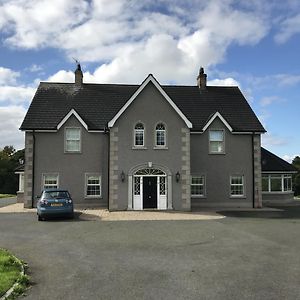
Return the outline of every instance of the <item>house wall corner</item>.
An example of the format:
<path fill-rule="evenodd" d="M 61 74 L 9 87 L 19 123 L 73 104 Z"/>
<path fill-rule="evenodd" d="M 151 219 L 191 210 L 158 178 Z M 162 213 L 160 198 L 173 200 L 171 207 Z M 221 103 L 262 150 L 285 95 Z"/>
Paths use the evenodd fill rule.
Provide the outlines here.
<path fill-rule="evenodd" d="M 261 134 L 257 134 L 253 136 L 253 155 L 254 163 L 253 161 L 254 167 L 254 196 L 254 208 L 261 208 L 262 206 L 262 187 L 261 182 L 262 178 L 261 161 Z"/>
<path fill-rule="evenodd" d="M 185 210 L 191 210 L 191 201 L 190 180 L 190 175 L 191 171 L 190 166 L 190 130 L 187 128 L 182 128 L 181 131 L 182 137 L 181 135 L 182 147 L 182 162 L 181 173 L 182 195 L 182 209 Z"/>
<path fill-rule="evenodd" d="M 109 166 L 109 210 L 117 210 L 118 208 L 118 184 L 119 184 L 118 180 L 119 176 L 118 157 L 118 144 L 119 140 L 118 135 L 118 127 L 114 127 L 110 129 L 110 141 Z"/>
<path fill-rule="evenodd" d="M 24 207 L 27 208 L 31 208 L 33 203 L 32 186 L 33 188 L 33 164 L 34 144 L 34 140 L 33 133 L 29 132 L 25 132 L 25 161 L 24 182 Z"/>

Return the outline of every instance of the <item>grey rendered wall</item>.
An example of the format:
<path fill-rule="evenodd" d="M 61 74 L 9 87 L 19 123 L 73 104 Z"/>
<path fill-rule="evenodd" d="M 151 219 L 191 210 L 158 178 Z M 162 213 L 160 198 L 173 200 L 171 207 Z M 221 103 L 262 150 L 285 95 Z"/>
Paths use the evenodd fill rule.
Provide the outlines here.
<path fill-rule="evenodd" d="M 253 183 L 252 148 L 252 136 L 239 134 L 233 135 L 217 117 L 207 130 L 202 134 L 191 134 L 191 175 L 205 175 L 206 181 L 206 195 L 202 198 L 192 198 L 192 207 L 253 207 Z M 209 144 L 208 139 L 209 129 L 225 129 L 225 154 L 209 154 Z M 230 197 L 230 175 L 244 175 L 245 183 L 245 189 L 246 195 L 242 198 L 234 198 Z"/>
<path fill-rule="evenodd" d="M 294 197 L 294 193 L 292 192 L 286 192 L 284 193 L 262 193 L 262 200 L 264 205 L 269 204 L 280 204 L 288 202 L 293 201 Z"/>
<path fill-rule="evenodd" d="M 126 210 L 128 207 L 128 176 L 130 169 L 142 164 L 146 164 L 151 161 L 155 165 L 159 165 L 167 167 L 172 175 L 172 195 L 173 209 L 178 210 L 190 210 L 190 187 L 189 180 L 190 166 L 189 151 L 190 147 L 189 142 L 189 130 L 184 122 L 151 82 L 150 82 L 121 116 L 116 122 L 114 126 L 111 130 L 111 137 L 110 154 L 111 163 L 110 167 L 111 173 L 110 188 L 110 210 Z M 158 122 L 162 122 L 166 125 L 167 133 L 167 149 L 154 149 L 155 141 L 155 136 L 154 134 L 155 126 Z M 133 131 L 134 127 L 137 122 L 142 122 L 145 126 L 145 149 L 133 149 Z M 123 170 L 126 175 L 125 183 L 120 181 L 120 174 Z M 180 182 L 176 182 L 175 175 L 179 170 L 181 177 Z"/>
<path fill-rule="evenodd" d="M 42 177 L 43 173 L 59 173 L 59 187 L 69 189 L 75 204 L 81 204 L 86 205 L 91 204 L 99 206 L 107 206 L 108 202 L 108 135 L 101 133 L 91 133 L 86 130 L 73 115 L 56 133 L 35 133 L 35 183 L 34 196 L 39 195 L 42 188 Z M 65 127 L 81 127 L 81 153 L 64 153 L 64 137 Z M 100 173 L 102 180 L 102 198 L 85 198 L 85 173 Z"/>

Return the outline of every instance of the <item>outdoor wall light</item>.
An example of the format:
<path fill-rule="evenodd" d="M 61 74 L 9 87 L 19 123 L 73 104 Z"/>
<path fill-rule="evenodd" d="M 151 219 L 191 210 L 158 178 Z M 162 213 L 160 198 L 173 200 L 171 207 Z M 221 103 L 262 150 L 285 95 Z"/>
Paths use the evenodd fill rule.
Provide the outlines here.
<path fill-rule="evenodd" d="M 180 174 L 178 170 L 176 174 L 175 173 L 176 182 L 179 182 L 180 178 Z"/>
<path fill-rule="evenodd" d="M 120 175 L 122 183 L 123 182 L 125 181 L 125 174 L 123 170 Z"/>

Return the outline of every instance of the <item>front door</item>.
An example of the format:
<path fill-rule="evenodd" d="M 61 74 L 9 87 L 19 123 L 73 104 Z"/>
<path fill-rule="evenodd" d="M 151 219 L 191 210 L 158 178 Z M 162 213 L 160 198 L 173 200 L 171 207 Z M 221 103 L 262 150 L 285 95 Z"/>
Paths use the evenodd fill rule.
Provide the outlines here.
<path fill-rule="evenodd" d="M 143 176 L 143 208 L 157 208 L 157 177 L 149 177 L 145 176 L 144 178 Z"/>

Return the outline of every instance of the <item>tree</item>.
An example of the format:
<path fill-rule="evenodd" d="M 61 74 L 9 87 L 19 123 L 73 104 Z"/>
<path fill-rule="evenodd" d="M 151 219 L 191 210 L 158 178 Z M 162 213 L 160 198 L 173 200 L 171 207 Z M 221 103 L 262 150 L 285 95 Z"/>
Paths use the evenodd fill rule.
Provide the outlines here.
<path fill-rule="evenodd" d="M 293 159 L 292 164 L 293 166 L 297 168 L 298 172 L 298 173 L 294 175 L 293 181 L 294 183 L 294 187 L 295 195 L 300 195 L 300 157 L 298 156 L 297 156 Z"/>
<path fill-rule="evenodd" d="M 15 194 L 18 189 L 18 179 L 14 172 L 15 172 L 16 167 L 20 166 L 19 165 L 19 159 L 22 159 L 24 161 L 25 152 L 23 148 L 23 150 L 16 151 L 14 147 L 12 146 L 6 146 L 1 150 L 0 148 L 0 193 L 7 194 Z"/>

